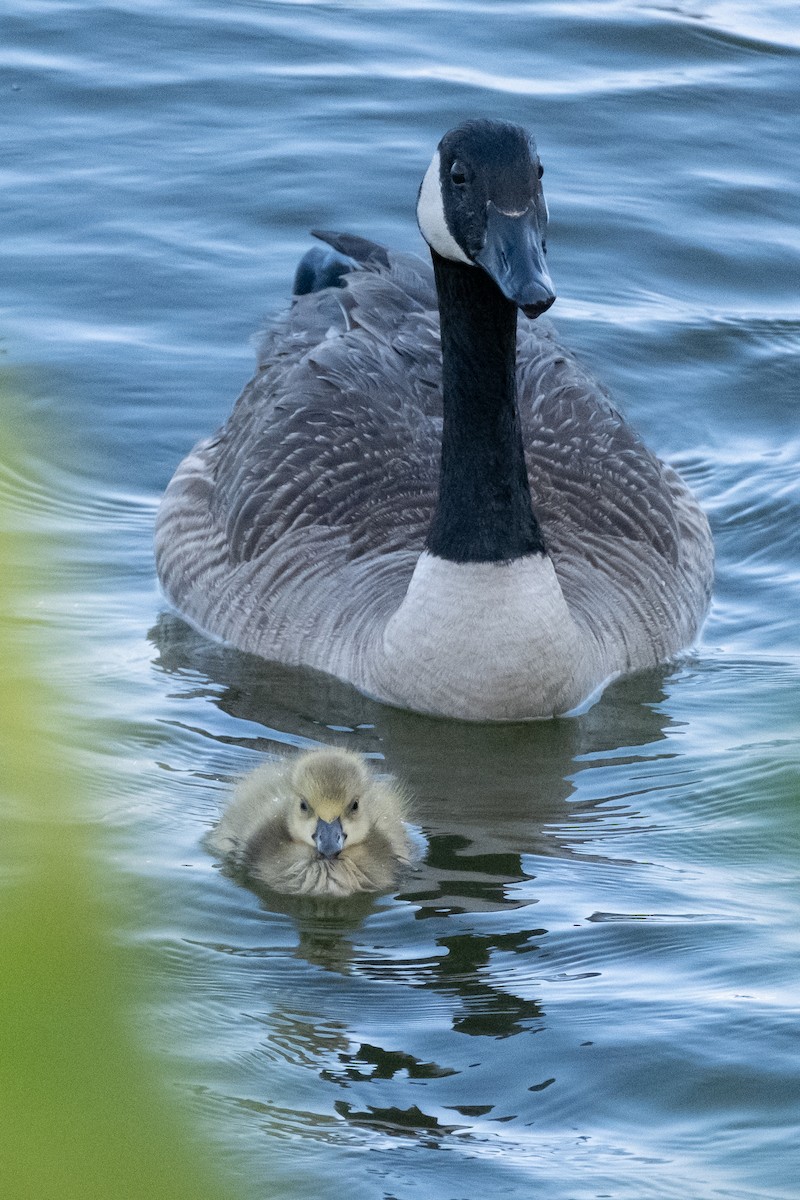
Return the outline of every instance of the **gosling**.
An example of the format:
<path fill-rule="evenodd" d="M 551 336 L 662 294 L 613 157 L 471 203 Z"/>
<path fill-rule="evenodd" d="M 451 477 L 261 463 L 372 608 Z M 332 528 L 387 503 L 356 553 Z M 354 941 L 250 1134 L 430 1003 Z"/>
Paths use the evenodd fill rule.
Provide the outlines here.
<path fill-rule="evenodd" d="M 329 748 L 304 752 L 299 757 L 262 765 L 240 781 L 225 812 L 206 840 L 209 848 L 227 859 L 249 877 L 279 892 L 315 896 L 346 896 L 358 892 L 386 891 L 394 885 L 403 867 L 414 861 L 414 846 L 404 820 L 408 801 L 396 785 L 378 780 L 360 754 Z"/>

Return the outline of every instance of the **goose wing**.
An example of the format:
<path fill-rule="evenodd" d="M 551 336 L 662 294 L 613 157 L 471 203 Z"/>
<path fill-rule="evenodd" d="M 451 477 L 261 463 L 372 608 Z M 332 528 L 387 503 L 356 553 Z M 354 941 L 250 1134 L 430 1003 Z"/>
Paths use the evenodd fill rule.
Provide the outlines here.
<path fill-rule="evenodd" d="M 535 325 L 525 320 L 518 338 L 518 386 L 522 424 L 536 511 L 553 551 L 586 534 L 642 541 L 673 565 L 678 560 L 679 528 L 669 489 L 665 484 L 665 466 L 649 449 L 612 404 L 606 392 L 555 339 L 549 322 L 540 320 Z"/>
<path fill-rule="evenodd" d="M 441 419 L 438 319 L 431 275 L 419 258 L 391 254 L 387 265 L 378 257 L 346 277 L 345 286 L 300 296 L 263 339 L 257 373 L 245 388 L 225 425 L 186 457 L 167 488 L 156 526 L 156 551 L 160 580 L 173 603 L 193 623 L 245 649 L 288 662 L 303 661 L 337 673 L 330 642 L 363 640 L 364 631 L 377 628 L 400 603 L 423 545 L 437 491 Z"/>
<path fill-rule="evenodd" d="M 349 276 L 346 286 L 298 298 L 285 318 L 269 332 L 261 351 L 259 371 L 240 397 L 216 447 L 214 513 L 223 526 L 233 562 L 261 556 L 291 530 L 330 530 L 347 536 L 348 558 L 422 548 L 436 493 L 441 422 L 438 333 L 435 308 L 422 306 L 414 266 L 393 255 L 391 264 Z"/>

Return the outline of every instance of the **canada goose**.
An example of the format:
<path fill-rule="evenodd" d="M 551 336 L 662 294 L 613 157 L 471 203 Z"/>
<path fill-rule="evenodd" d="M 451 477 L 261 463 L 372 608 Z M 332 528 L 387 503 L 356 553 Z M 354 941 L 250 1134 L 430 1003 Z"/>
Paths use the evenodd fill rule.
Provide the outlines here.
<path fill-rule="evenodd" d="M 395 883 L 400 870 L 417 856 L 404 822 L 406 800 L 396 785 L 378 780 L 360 755 L 336 748 L 307 751 L 295 759 L 263 764 L 241 780 L 225 813 L 206 839 L 209 848 L 228 859 L 250 877 L 280 892 L 313 895 L 342 896 L 357 892 L 386 890 Z"/>
<path fill-rule="evenodd" d="M 222 429 L 197 445 L 179 467 L 164 496 L 155 531 L 158 569 L 166 595 L 194 625 L 261 657 L 325 670 L 380 700 L 419 711 L 469 719 L 526 719 L 570 712 L 614 676 L 663 662 L 694 638 L 708 606 L 714 555 L 707 521 L 693 495 L 674 471 L 655 457 L 539 317 L 555 299 L 544 258 L 547 217 L 538 152 L 524 129 L 504 122 L 470 121 L 445 134 L 421 183 L 416 214 L 434 265 L 347 235 L 320 234 L 340 253 L 326 262 L 311 255 L 300 266 L 295 303 L 264 340 L 258 368 Z"/>

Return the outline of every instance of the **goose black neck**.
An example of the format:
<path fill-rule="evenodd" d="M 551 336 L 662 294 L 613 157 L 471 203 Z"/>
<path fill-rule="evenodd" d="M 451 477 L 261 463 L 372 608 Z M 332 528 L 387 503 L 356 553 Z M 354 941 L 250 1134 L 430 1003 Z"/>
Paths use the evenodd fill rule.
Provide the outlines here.
<path fill-rule="evenodd" d="M 516 395 L 516 342 L 517 306 L 503 296 L 498 287 L 481 268 L 448 261 L 432 251 L 440 314 L 444 415 L 438 504 L 426 539 L 429 552 L 455 562 L 501 562 L 544 551 L 544 541 L 532 508 Z"/>

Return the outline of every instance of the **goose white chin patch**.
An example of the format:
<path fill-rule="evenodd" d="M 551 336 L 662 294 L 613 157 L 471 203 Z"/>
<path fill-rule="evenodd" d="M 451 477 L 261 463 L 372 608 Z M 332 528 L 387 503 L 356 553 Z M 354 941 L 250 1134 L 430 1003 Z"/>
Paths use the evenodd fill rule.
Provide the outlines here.
<path fill-rule="evenodd" d="M 430 247 L 443 257 L 451 260 L 470 265 L 474 265 L 458 244 L 449 229 L 445 217 L 440 177 L 440 156 L 438 150 L 434 155 L 422 182 L 417 207 L 417 215 L 420 231 Z"/>

